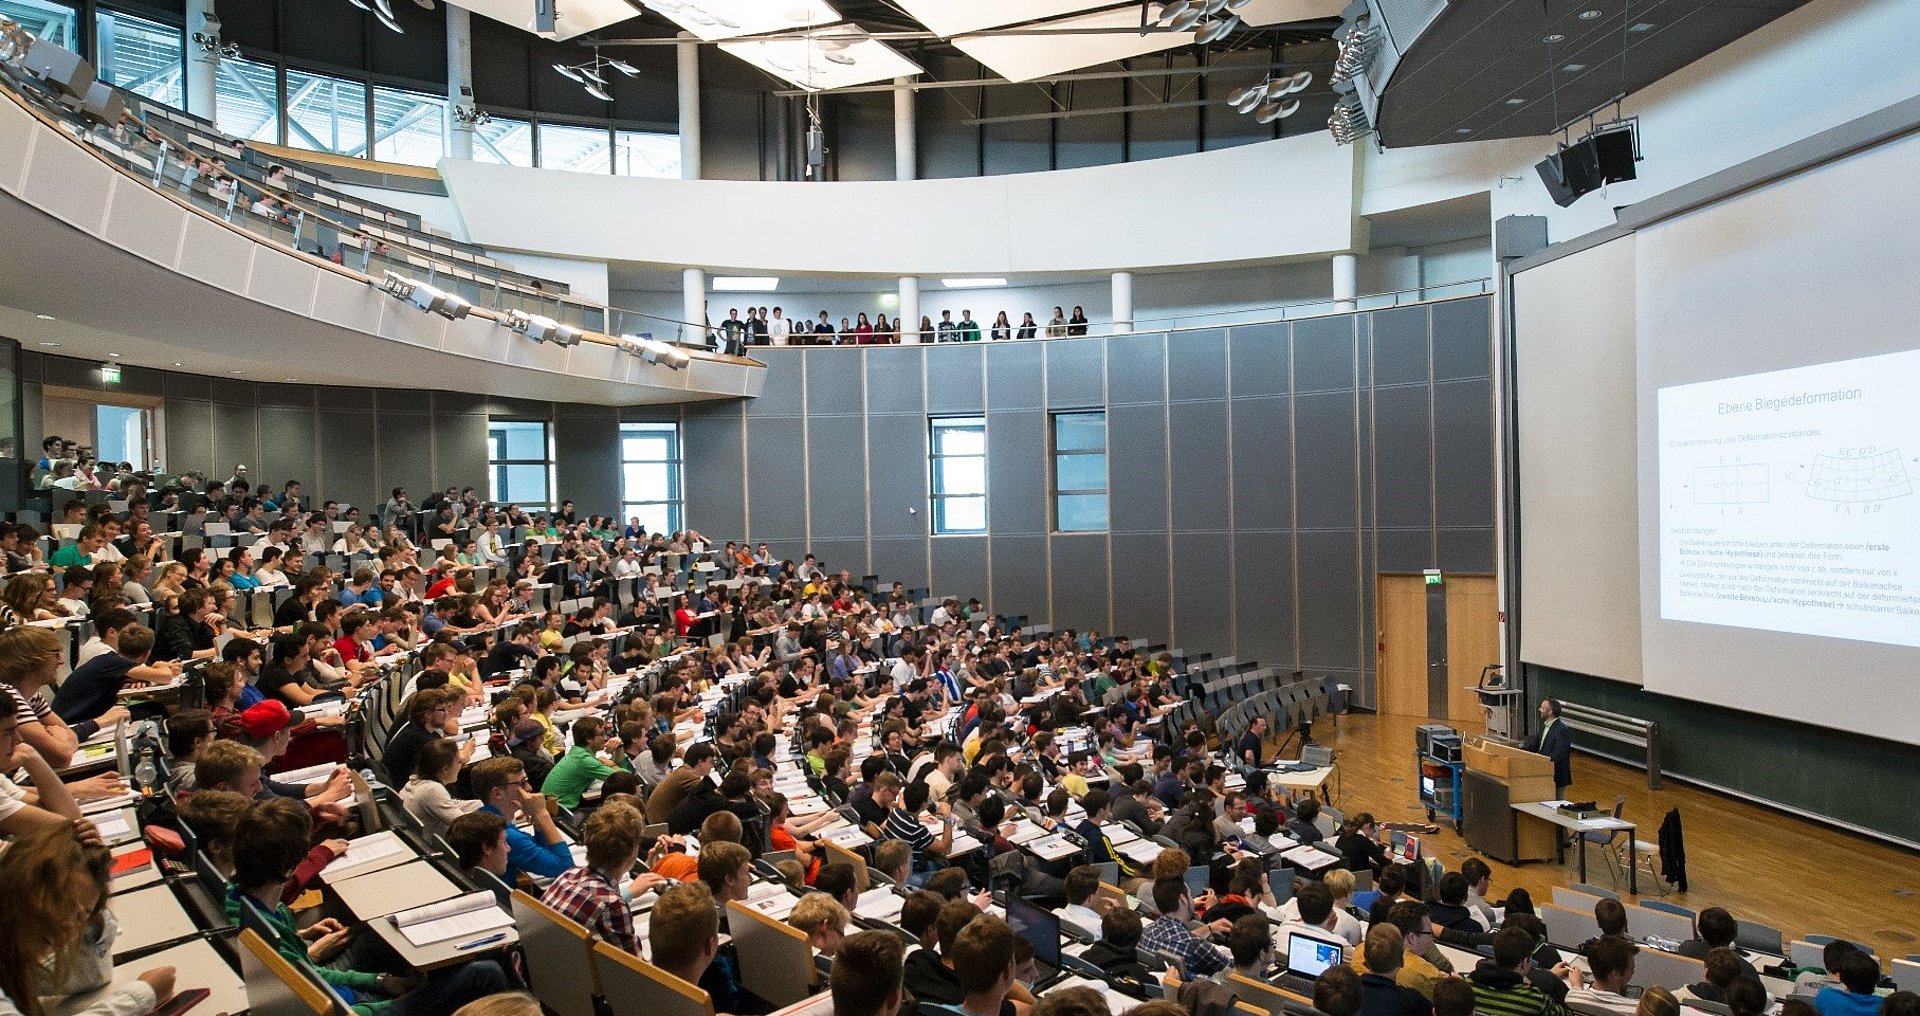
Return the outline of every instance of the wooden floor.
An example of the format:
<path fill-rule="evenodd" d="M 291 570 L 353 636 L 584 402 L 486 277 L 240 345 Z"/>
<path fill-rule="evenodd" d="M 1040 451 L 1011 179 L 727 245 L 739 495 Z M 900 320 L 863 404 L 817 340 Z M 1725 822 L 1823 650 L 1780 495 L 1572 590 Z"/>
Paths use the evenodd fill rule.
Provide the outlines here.
<path fill-rule="evenodd" d="M 1626 796 L 1625 817 L 1641 824 L 1640 839 L 1657 840 L 1658 824 L 1670 807 L 1681 809 L 1690 889 L 1664 898 L 1694 910 L 1718 904 L 1739 917 L 1778 927 L 1789 940 L 1809 933 L 1837 935 L 1869 945 L 1882 959 L 1920 952 L 1920 857 L 1867 839 L 1668 780 L 1660 791 L 1648 791 L 1644 772 L 1575 753 L 1572 798 L 1610 803 L 1618 796 Z M 1314 727 L 1314 739 L 1335 748 L 1342 784 L 1333 803 L 1347 814 L 1367 809 L 1381 822 L 1424 821 L 1413 773 L 1414 728 L 1427 720 L 1410 717 L 1354 714 L 1321 719 Z M 1496 899 L 1515 886 L 1525 886 L 1537 902 L 1550 898 L 1550 887 L 1578 881 L 1572 854 L 1564 869 L 1549 861 L 1512 866 L 1490 859 Z M 1454 870 L 1473 853 L 1449 824 L 1441 821 L 1442 833 L 1423 839 L 1423 850 Z M 1611 887 L 1610 870 L 1597 851 L 1589 851 L 1589 882 Z M 1643 874 L 1640 899 L 1660 899 Z M 1624 872 L 1616 891 L 1626 895 Z"/>

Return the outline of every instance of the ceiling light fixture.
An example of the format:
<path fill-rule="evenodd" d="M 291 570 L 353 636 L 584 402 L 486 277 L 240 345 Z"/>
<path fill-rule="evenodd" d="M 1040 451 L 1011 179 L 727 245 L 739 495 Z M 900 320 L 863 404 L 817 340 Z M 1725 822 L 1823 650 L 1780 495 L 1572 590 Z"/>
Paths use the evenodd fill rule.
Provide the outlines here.
<path fill-rule="evenodd" d="M 121 358 L 122 354 L 115 352 L 109 352 L 107 355 L 111 358 Z"/>
<path fill-rule="evenodd" d="M 1008 285 L 1008 280 L 1002 277 L 974 277 L 970 278 L 942 278 L 942 283 L 947 289 L 968 289 L 1004 287 Z"/>
<path fill-rule="evenodd" d="M 602 101 L 614 101 L 608 87 L 608 79 L 604 71 L 609 68 L 627 77 L 638 77 L 639 71 L 635 66 L 625 61 L 601 56 L 596 46 L 592 59 L 574 64 L 556 62 L 552 66 L 557 73 L 578 84 L 591 96 Z"/>
<path fill-rule="evenodd" d="M 1505 103 L 1510 106 L 1517 106 L 1525 104 L 1526 100 L 1523 98 L 1516 98 L 1508 98 Z"/>
<path fill-rule="evenodd" d="M 1596 9 L 1583 10 L 1577 15 L 1580 20 L 1588 21 L 1595 20 L 1603 16 L 1603 11 Z"/>
<path fill-rule="evenodd" d="M 1228 96 L 1228 104 L 1242 114 L 1252 114 L 1259 124 L 1269 124 L 1299 112 L 1300 102 L 1287 96 L 1303 91 L 1313 82 L 1313 74 L 1308 71 L 1301 71 L 1291 75 L 1270 76 L 1259 83 L 1236 91 Z"/>
<path fill-rule="evenodd" d="M 1579 63 L 1565 65 L 1564 70 L 1569 73 L 1578 72 L 1586 69 L 1587 65 Z"/>
<path fill-rule="evenodd" d="M 55 316 L 44 314 L 36 314 L 36 319 L 44 321 L 51 321 L 56 320 Z"/>
<path fill-rule="evenodd" d="M 754 276 L 745 277 L 718 277 L 713 280 L 711 288 L 719 292 L 776 292 L 780 280 L 776 277 Z"/>
<path fill-rule="evenodd" d="M 1652 23 L 1638 22 L 1628 27 L 1627 31 L 1637 33 L 1643 33 L 1649 31 L 1655 27 Z"/>
<path fill-rule="evenodd" d="M 55 341 L 43 341 L 38 343 L 39 346 L 44 347 L 59 347 L 62 343 Z"/>
<path fill-rule="evenodd" d="M 1543 42 L 1549 44 L 1554 44 L 1562 41 L 1566 38 L 1564 34 L 1555 33 L 1543 37 Z"/>

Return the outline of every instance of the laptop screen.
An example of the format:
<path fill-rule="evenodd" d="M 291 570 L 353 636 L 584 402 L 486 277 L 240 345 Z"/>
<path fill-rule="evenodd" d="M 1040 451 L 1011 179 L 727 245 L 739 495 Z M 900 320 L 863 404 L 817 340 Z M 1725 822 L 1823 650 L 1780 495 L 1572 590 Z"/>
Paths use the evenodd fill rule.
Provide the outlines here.
<path fill-rule="evenodd" d="M 1211 869 L 1209 865 L 1194 865 L 1187 869 L 1184 878 L 1191 896 L 1197 898 L 1205 893 L 1210 886 Z"/>
<path fill-rule="evenodd" d="M 1304 934 L 1294 933 L 1288 938 L 1287 972 L 1307 977 L 1316 977 L 1328 968 L 1341 962 L 1343 949 L 1340 944 L 1312 937 Z"/>
<path fill-rule="evenodd" d="M 1060 966 L 1060 951 L 1061 935 L 1059 917 L 1016 895 L 1009 895 L 1005 901 L 1008 925 L 1015 933 L 1024 938 L 1033 946 L 1036 961 L 1045 967 L 1057 970 Z"/>

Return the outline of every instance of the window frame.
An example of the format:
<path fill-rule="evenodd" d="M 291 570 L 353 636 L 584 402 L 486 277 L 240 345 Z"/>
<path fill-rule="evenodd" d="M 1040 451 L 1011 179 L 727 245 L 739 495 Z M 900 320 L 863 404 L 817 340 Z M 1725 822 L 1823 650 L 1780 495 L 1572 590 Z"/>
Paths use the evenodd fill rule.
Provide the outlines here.
<path fill-rule="evenodd" d="M 685 503 L 684 452 L 679 423 L 671 421 L 622 421 L 620 425 L 621 507 L 619 521 L 623 528 L 632 516 L 645 514 L 632 509 L 665 505 L 668 523 L 665 532 L 681 531 Z M 668 475 L 668 496 L 665 500 L 636 499 L 627 484 L 626 467 L 630 465 L 666 465 Z M 665 434 L 669 441 L 669 457 L 664 459 L 627 458 L 626 442 L 630 434 Z"/>
<path fill-rule="evenodd" d="M 929 526 L 931 536 L 983 536 L 990 533 L 991 525 L 987 468 L 987 418 L 984 414 L 929 417 L 927 427 Z M 980 482 L 978 491 L 944 490 L 946 477 L 942 467 L 947 460 L 978 459 L 980 466 Z M 979 528 L 958 528 L 948 524 L 948 501 L 977 500 L 980 504 L 981 524 Z M 942 451 L 942 432 L 961 433 L 977 431 L 980 437 L 980 451 L 976 453 Z"/>
<path fill-rule="evenodd" d="M 1049 499 L 1051 531 L 1058 534 L 1102 533 L 1111 531 L 1111 472 L 1109 455 L 1110 439 L 1106 409 L 1074 409 L 1056 411 L 1049 414 L 1048 438 L 1049 448 Z M 1107 500 L 1101 526 L 1094 528 L 1064 528 L 1061 524 L 1061 497 L 1082 497 L 1095 495 Z M 1103 483 L 1099 488 L 1061 488 L 1062 458 L 1090 458 L 1096 456 L 1101 460 Z M 1060 444 L 1060 425 L 1064 419 L 1098 417 L 1101 441 L 1099 449 L 1061 449 Z"/>
<path fill-rule="evenodd" d="M 490 501 L 499 504 L 511 504 L 545 513 L 551 513 L 558 503 L 554 500 L 556 481 L 554 459 L 554 429 L 552 421 L 544 418 L 517 416 L 488 417 L 487 464 Z M 500 440 L 496 457 L 495 430 L 501 424 L 538 424 L 541 428 L 544 457 L 539 459 L 505 458 L 508 442 L 503 436 Z M 501 496 L 506 492 L 507 466 L 544 466 L 546 501 L 536 502 Z"/>

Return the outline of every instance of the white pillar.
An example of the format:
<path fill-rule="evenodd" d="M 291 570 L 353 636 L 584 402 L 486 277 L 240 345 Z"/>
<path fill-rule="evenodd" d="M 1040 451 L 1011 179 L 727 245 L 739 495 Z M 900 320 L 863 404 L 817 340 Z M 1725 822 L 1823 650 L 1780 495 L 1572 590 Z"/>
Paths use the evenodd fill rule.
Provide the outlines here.
<path fill-rule="evenodd" d="M 1112 333 L 1117 334 L 1131 333 L 1134 329 L 1133 276 L 1132 272 L 1116 272 L 1112 274 L 1111 285 Z"/>
<path fill-rule="evenodd" d="M 902 344 L 917 344 L 920 340 L 919 327 L 921 314 L 919 296 L 919 278 L 912 276 L 903 276 L 899 278 L 898 323 Z"/>
<path fill-rule="evenodd" d="M 185 78 L 186 110 L 211 122 L 216 118 L 215 94 L 215 73 L 217 57 L 191 41 L 194 34 L 219 36 L 220 25 L 215 9 L 215 0 L 186 0 L 185 13 L 188 58 Z"/>
<path fill-rule="evenodd" d="M 683 269 L 683 301 L 681 341 L 704 346 L 707 341 L 706 277 L 703 269 L 690 267 Z"/>
<path fill-rule="evenodd" d="M 896 180 L 904 181 L 917 179 L 917 149 L 915 115 L 916 92 L 906 87 L 911 81 L 910 77 L 896 77 L 894 81 L 894 141 L 896 161 Z"/>
<path fill-rule="evenodd" d="M 1334 255 L 1332 266 L 1332 288 L 1336 311 L 1351 311 L 1357 309 L 1357 256 L 1350 253 Z"/>
<path fill-rule="evenodd" d="M 447 92 L 450 109 L 475 106 L 472 87 L 472 39 L 470 15 L 466 9 L 453 4 L 445 5 L 447 63 Z M 449 157 L 460 160 L 472 160 L 474 149 L 474 126 L 450 115 L 449 130 L 450 145 Z"/>
<path fill-rule="evenodd" d="M 702 175 L 701 156 L 701 123 L 699 57 L 699 42 L 691 33 L 681 32 L 676 47 L 678 82 L 679 133 L 681 150 L 681 178 L 689 180 L 700 179 Z"/>

